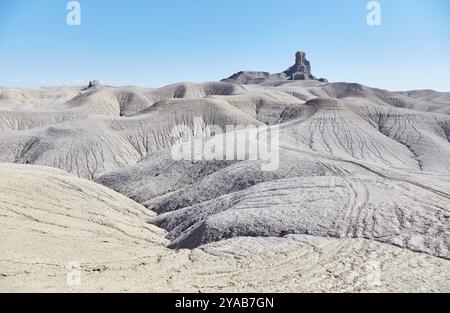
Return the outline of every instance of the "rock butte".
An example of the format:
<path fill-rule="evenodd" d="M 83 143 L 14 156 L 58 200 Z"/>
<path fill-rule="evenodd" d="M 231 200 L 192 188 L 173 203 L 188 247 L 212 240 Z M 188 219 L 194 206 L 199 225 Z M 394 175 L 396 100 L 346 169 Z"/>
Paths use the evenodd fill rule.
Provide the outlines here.
<path fill-rule="evenodd" d="M 111 87 L 94 80 L 87 86 L 32 89 L 0 89 L 0 236 L 0 291 L 267 291 L 389 291 L 450 291 L 450 94 L 428 90 L 393 92 L 352 83 L 337 83 L 315 78 L 305 53 L 297 52 L 294 66 L 281 73 L 242 71 L 220 82 L 181 83 L 159 88 Z M 277 125 L 280 130 L 280 167 L 272 172 L 261 171 L 260 160 L 174 161 L 171 152 L 173 127 L 179 124 L 204 129 L 209 125 Z M 79 261 L 82 281 L 80 286 L 67 285 L 67 263 Z M 214 143 L 216 137 L 198 138 L 199 142 Z"/>

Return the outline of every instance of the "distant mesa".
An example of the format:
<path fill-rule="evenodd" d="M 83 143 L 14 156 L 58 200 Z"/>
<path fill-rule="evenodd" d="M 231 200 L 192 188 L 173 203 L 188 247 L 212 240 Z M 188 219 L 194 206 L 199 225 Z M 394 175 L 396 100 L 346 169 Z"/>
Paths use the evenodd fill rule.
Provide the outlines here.
<path fill-rule="evenodd" d="M 306 59 L 306 53 L 302 51 L 297 51 L 295 55 L 295 64 L 283 72 L 281 73 L 271 74 L 267 72 L 257 71 L 241 71 L 232 75 L 228 78 L 221 81 L 230 82 L 244 84 L 256 84 L 268 81 L 293 80 L 315 80 L 326 83 L 328 80 L 324 78 L 317 79 L 316 77 L 312 75 L 310 62 Z"/>

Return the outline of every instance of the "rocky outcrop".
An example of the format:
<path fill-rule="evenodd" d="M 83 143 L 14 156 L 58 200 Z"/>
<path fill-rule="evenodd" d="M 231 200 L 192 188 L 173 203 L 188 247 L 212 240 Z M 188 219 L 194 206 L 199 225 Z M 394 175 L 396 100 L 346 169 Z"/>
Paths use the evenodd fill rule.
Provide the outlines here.
<path fill-rule="evenodd" d="M 311 66 L 310 62 L 306 59 L 306 53 L 302 51 L 298 51 L 295 56 L 295 64 L 285 71 L 283 73 L 287 76 L 288 76 L 290 80 L 313 80 L 317 79 L 311 74 Z"/>

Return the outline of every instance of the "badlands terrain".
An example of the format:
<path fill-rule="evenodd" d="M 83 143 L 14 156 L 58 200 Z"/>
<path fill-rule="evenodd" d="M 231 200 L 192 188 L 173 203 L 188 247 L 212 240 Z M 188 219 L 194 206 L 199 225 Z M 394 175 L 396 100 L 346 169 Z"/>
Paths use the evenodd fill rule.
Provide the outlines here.
<path fill-rule="evenodd" d="M 230 292 L 252 291 L 277 292 L 450 292 L 450 93 L 423 90 L 396 92 L 373 88 L 354 83 L 334 83 L 314 77 L 304 53 L 298 52 L 293 67 L 281 73 L 239 72 L 220 82 L 180 83 L 155 89 L 130 86 L 112 87 L 93 80 L 89 86 L 30 89 L 0 88 L 0 291 L 55 291 Z M 227 125 L 262 126 L 279 131 L 279 166 L 270 171 L 263 170 L 263 159 L 227 160 L 221 137 L 208 131 L 213 124 L 224 129 Z M 179 125 L 190 127 L 194 143 L 214 145 L 223 158 L 182 160 L 173 157 L 173 147 L 181 138 L 172 131 Z M 67 282 L 75 261 L 80 284 Z"/>

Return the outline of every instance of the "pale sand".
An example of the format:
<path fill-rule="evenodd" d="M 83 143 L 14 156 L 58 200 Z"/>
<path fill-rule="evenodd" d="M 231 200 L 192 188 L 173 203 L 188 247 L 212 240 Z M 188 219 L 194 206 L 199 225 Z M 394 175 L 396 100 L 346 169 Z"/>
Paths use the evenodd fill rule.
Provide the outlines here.
<path fill-rule="evenodd" d="M 364 291 L 449 291 L 450 264 L 447 260 L 363 239 L 325 239 L 309 236 L 296 236 L 285 238 L 240 238 L 204 246 L 200 249 L 175 251 L 166 248 L 165 232 L 145 222 L 152 214 L 138 204 L 102 186 L 69 175 L 59 170 L 41 167 L 4 164 L 0 166 L 0 235 L 2 239 L 0 249 L 0 292 L 110 292 L 121 291 L 164 292 L 277 291 L 308 292 L 331 291 L 357 292 Z M 66 282 L 68 272 L 66 265 L 74 260 L 81 264 L 81 286 L 68 286 Z M 381 271 L 380 280 L 373 280 L 373 268 Z"/>

